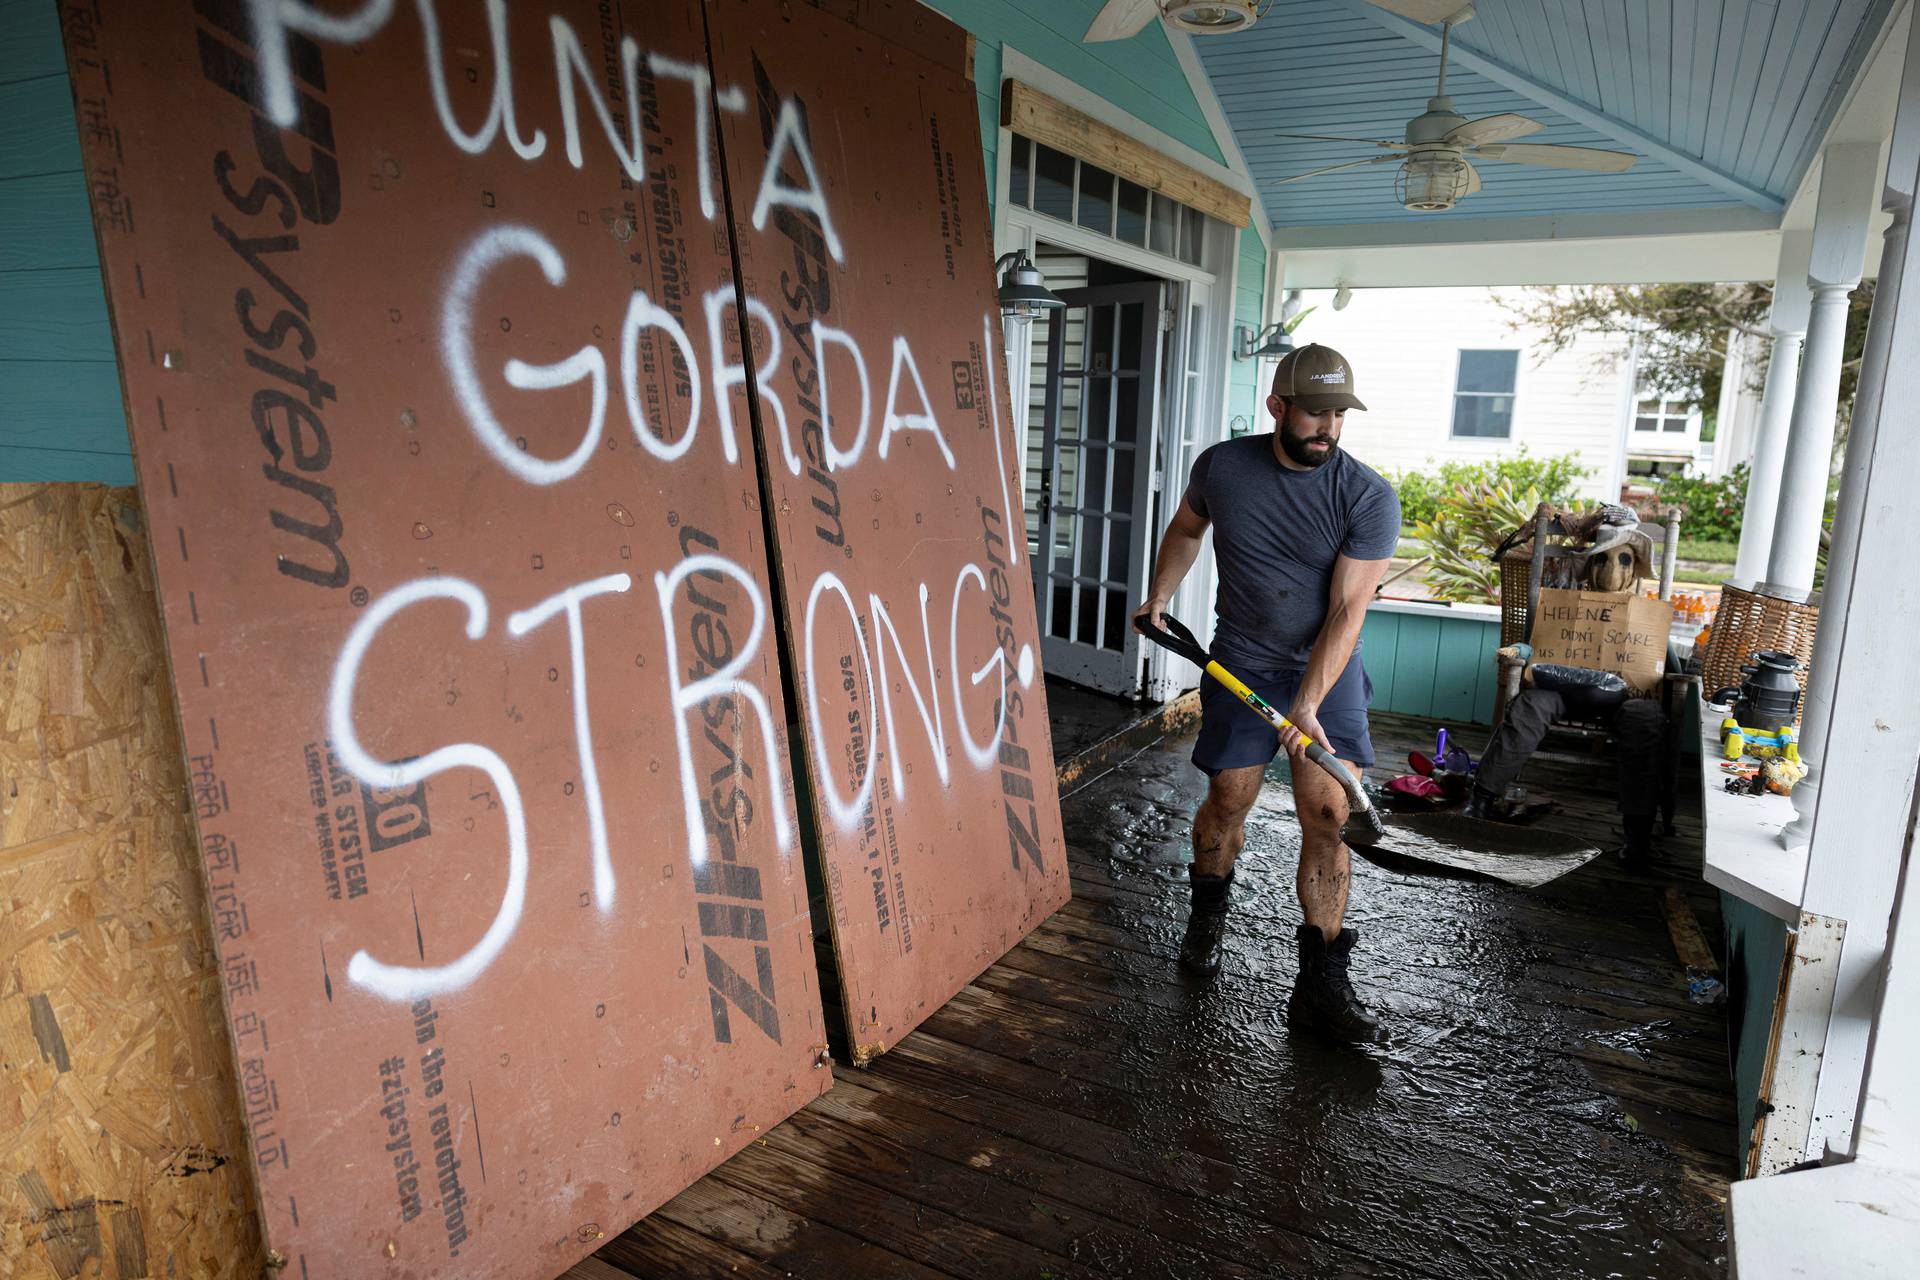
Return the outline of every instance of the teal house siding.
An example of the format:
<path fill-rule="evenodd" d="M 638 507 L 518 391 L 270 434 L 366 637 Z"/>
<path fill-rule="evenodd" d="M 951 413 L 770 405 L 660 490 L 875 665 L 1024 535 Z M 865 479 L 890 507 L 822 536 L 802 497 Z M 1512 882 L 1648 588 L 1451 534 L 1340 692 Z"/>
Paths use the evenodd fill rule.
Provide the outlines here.
<path fill-rule="evenodd" d="M 1265 322 L 1266 248 L 1255 228 L 1249 227 L 1239 231 L 1238 258 L 1234 290 L 1233 333 L 1243 327 L 1257 334 Z M 1231 365 L 1227 413 L 1231 431 L 1235 434 L 1259 433 L 1270 429 L 1270 419 L 1264 408 L 1265 390 L 1259 385 L 1262 361 L 1235 359 Z"/>
<path fill-rule="evenodd" d="M 979 96 L 989 204 L 994 205 L 1002 46 L 1007 45 L 1217 162 L 1225 161 L 1163 28 L 1157 21 L 1133 39 L 1089 45 L 1079 41 L 1105 0 L 1049 0 L 1045 3 L 1025 3 L 1020 0 L 923 0 L 929 7 L 952 19 L 975 37 L 974 75 Z"/>
<path fill-rule="evenodd" d="M 1374 689 L 1373 705 L 1375 709 L 1444 720 L 1456 724 L 1491 725 L 1497 678 L 1495 656 L 1499 638 L 1499 623 L 1476 616 L 1390 611 L 1376 607 L 1369 611 L 1362 628 L 1363 662 Z"/>
<path fill-rule="evenodd" d="M 50 0 L 0 0 L 0 163 L 0 481 L 45 480 L 133 483 L 133 469 L 56 7 Z"/>

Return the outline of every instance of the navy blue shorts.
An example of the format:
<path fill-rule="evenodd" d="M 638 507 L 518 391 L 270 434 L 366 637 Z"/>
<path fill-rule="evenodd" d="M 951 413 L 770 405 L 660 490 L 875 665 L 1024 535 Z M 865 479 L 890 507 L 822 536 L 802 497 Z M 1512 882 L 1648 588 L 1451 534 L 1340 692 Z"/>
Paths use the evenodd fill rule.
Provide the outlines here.
<path fill-rule="evenodd" d="M 1266 766 L 1279 752 L 1278 734 L 1267 722 L 1216 680 L 1204 676 L 1201 683 L 1202 724 L 1192 755 L 1193 764 L 1211 777 L 1223 770 L 1247 766 Z M 1357 653 L 1324 698 L 1317 717 L 1327 737 L 1325 744 L 1339 759 L 1365 767 L 1374 765 L 1376 757 L 1369 733 L 1367 711 L 1374 691 Z M 1264 671 L 1238 670 L 1233 673 L 1284 715 L 1290 707 L 1304 672 L 1299 670 Z"/>

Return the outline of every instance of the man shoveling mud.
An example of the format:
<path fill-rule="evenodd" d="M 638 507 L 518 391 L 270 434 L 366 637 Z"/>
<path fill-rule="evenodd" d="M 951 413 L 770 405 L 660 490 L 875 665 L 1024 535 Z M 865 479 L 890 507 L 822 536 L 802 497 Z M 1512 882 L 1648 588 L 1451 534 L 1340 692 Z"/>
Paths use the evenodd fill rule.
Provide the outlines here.
<path fill-rule="evenodd" d="M 1338 448 L 1346 410 L 1366 407 L 1353 394 L 1352 369 L 1336 351 L 1310 344 L 1280 361 L 1267 402 L 1277 430 L 1214 445 L 1196 459 L 1184 497 L 1160 544 L 1149 599 L 1135 612 L 1158 626 L 1171 597 L 1194 561 L 1211 524 L 1219 578 L 1213 653 L 1298 727 L 1280 733 L 1212 679 L 1202 680 L 1202 724 L 1192 761 L 1212 778 L 1207 798 L 1195 815 L 1191 913 L 1180 957 L 1183 966 L 1208 978 L 1219 971 L 1235 861 L 1268 764 L 1283 745 L 1289 754 L 1302 843 L 1296 884 L 1305 922 L 1298 928 L 1299 970 L 1288 1008 L 1297 1024 L 1343 1040 L 1379 1040 L 1381 1026 L 1351 989 L 1346 966 L 1357 936 L 1342 925 L 1349 884 L 1349 851 L 1339 838 L 1348 805 L 1338 784 L 1306 763 L 1304 734 L 1322 743 L 1356 772 L 1375 761 L 1366 718 L 1372 688 L 1355 653 L 1365 610 L 1397 544 L 1400 522 L 1398 498 L 1385 479 Z"/>

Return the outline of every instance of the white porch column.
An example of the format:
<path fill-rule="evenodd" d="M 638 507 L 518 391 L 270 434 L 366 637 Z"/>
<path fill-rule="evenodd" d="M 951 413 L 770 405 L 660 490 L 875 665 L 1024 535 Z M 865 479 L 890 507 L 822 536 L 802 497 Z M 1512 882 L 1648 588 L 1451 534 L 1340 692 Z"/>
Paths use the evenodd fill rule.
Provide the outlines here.
<path fill-rule="evenodd" d="M 1752 586 L 1765 579 L 1779 498 L 1781 474 L 1800 363 L 1801 344 L 1807 328 L 1811 296 L 1806 282 L 1812 243 L 1811 230 L 1791 230 L 1782 233 L 1770 315 L 1771 351 L 1758 419 L 1754 429 L 1754 445 L 1734 578 L 1737 583 Z"/>
<path fill-rule="evenodd" d="M 1908 516 L 1913 477 L 1920 472 L 1920 272 L 1905 272 L 1915 230 L 1911 214 L 1920 168 L 1920 24 L 1913 25 L 1882 203 L 1895 219 L 1889 229 L 1863 358 L 1801 734 L 1802 752 L 1812 771 L 1793 796 L 1798 817 L 1782 840 L 1803 828 L 1810 832 L 1803 908 L 1847 921 L 1806 1154 L 1850 1150 L 1886 948 L 1888 912 L 1899 882 L 1920 750 L 1920 682 L 1901 679 L 1920 631 L 1920 593 L 1912 585 L 1912 563 L 1920 542 Z"/>
<path fill-rule="evenodd" d="M 1901 286 L 1913 200 L 1914 169 L 1920 166 L 1920 102 L 1916 102 L 1911 128 L 1903 113 L 1890 158 L 1881 207 L 1893 217 L 1885 233 L 1875 303 L 1870 317 L 1849 438 L 1849 453 L 1875 451 L 1885 392 L 1884 374 L 1890 355 L 1893 322 L 1892 307 L 1878 301 L 1897 297 Z M 1793 800 L 1798 816 L 1780 834 L 1785 848 L 1805 846 L 1811 835 L 1830 717 L 1839 646 L 1817 644 L 1804 698 L 1801 730 L 1802 758 L 1811 772 L 1795 790 Z M 1854 565 L 1861 529 L 1866 478 L 1864 468 L 1845 467 L 1836 508 L 1822 608 L 1823 617 L 1845 618 L 1851 607 Z"/>
<path fill-rule="evenodd" d="M 1769 593 L 1803 598 L 1812 588 L 1829 476 L 1850 291 L 1860 283 L 1880 153 L 1877 143 L 1849 143 L 1830 146 L 1824 152 L 1808 277 L 1812 298 L 1806 341 L 1789 427 L 1765 585 Z"/>

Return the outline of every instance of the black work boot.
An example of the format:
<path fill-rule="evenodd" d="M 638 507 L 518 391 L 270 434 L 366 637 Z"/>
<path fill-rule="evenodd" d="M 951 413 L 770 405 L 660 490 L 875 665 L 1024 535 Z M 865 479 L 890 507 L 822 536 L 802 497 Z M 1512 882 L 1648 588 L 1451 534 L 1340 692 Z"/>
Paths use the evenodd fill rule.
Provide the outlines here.
<path fill-rule="evenodd" d="M 1653 869 L 1655 856 L 1653 842 L 1654 814 L 1623 814 L 1622 819 L 1625 842 L 1618 852 L 1628 869 L 1636 871 L 1649 871 Z"/>
<path fill-rule="evenodd" d="M 1498 821 L 1494 808 L 1498 798 L 1494 793 L 1476 785 L 1473 789 L 1467 803 L 1462 811 L 1462 816 L 1485 821 Z"/>
<path fill-rule="evenodd" d="M 1224 950 L 1224 935 L 1233 876 L 1231 872 L 1225 877 L 1191 873 L 1192 908 L 1180 952 L 1180 965 L 1200 977 L 1212 978 L 1220 969 Z"/>
<path fill-rule="evenodd" d="M 1299 972 L 1287 1006 L 1291 1023 L 1330 1039 L 1345 1043 L 1384 1042 L 1386 1030 L 1355 994 L 1348 978 L 1348 960 L 1358 936 L 1353 929 L 1344 929 L 1329 943 L 1318 926 L 1298 926 Z"/>

